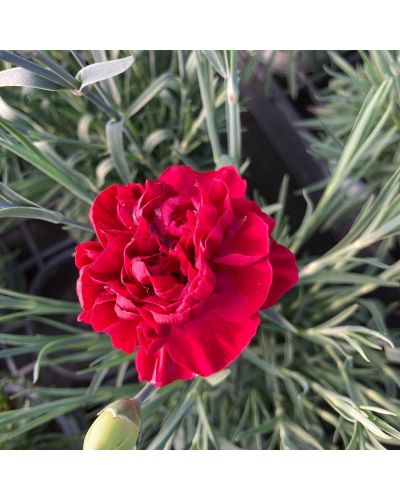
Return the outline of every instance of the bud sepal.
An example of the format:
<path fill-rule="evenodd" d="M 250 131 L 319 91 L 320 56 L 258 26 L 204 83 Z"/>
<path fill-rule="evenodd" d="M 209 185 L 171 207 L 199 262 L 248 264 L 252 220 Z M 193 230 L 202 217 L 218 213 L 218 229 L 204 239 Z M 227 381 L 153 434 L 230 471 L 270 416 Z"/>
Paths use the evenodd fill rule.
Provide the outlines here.
<path fill-rule="evenodd" d="M 89 429 L 85 437 L 83 448 L 85 450 L 131 450 L 135 449 L 139 436 L 141 428 L 141 419 L 140 404 L 134 399 L 120 399 L 110 404 L 101 410 Z"/>

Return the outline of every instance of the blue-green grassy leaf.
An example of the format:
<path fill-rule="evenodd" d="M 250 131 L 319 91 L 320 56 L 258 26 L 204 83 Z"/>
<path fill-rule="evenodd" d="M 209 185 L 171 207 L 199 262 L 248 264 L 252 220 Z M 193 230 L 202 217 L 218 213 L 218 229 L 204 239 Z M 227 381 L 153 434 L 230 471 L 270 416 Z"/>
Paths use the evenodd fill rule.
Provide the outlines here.
<path fill-rule="evenodd" d="M 60 86 L 51 81 L 41 77 L 30 71 L 19 67 L 6 70 L 0 72 L 0 87 L 8 86 L 21 87 L 26 87 L 39 89 L 46 90 L 59 90 L 62 88 Z"/>
<path fill-rule="evenodd" d="M 62 213 L 36 206 L 27 206 L 15 205 L 6 201 L 0 200 L 0 219 L 10 217 L 32 219 L 41 220 L 57 224 L 63 224 L 78 229 L 92 232 L 93 230 L 91 226 L 84 223 L 67 218 Z"/>
<path fill-rule="evenodd" d="M 208 60 L 208 61 L 213 67 L 216 72 L 220 74 L 224 79 L 228 79 L 228 74 L 227 72 L 225 63 L 223 58 L 219 51 L 215 50 L 202 50 L 203 54 L 205 55 Z"/>
<path fill-rule="evenodd" d="M 65 79 L 61 77 L 55 72 L 32 61 L 26 58 L 16 54 L 11 51 L 0 50 L 0 60 L 6 61 L 18 67 L 34 74 L 40 77 L 45 80 L 52 82 L 63 88 L 69 87 L 68 86 Z"/>
<path fill-rule="evenodd" d="M 143 146 L 144 151 L 148 154 L 151 154 L 155 148 L 163 142 L 170 140 L 174 140 L 175 138 L 174 133 L 169 129 L 158 129 L 149 134 L 146 139 Z"/>
<path fill-rule="evenodd" d="M 93 194 L 89 191 L 94 191 L 95 189 L 86 177 L 79 173 L 71 169 L 66 168 L 53 162 L 46 156 L 31 142 L 8 122 L 0 117 L 0 127 L 10 134 L 13 140 L 4 137 L 0 137 L 0 145 L 7 149 L 31 164 L 73 193 L 75 195 L 89 204 L 93 202 Z"/>
<path fill-rule="evenodd" d="M 110 120 L 106 126 L 106 132 L 107 142 L 110 154 L 115 167 L 121 180 L 126 183 L 134 179 L 135 169 L 129 167 L 128 163 L 125 156 L 123 140 L 123 135 L 124 125 L 122 121 L 117 122 Z"/>
<path fill-rule="evenodd" d="M 80 91 L 81 90 L 89 85 L 114 77 L 124 72 L 131 67 L 134 61 L 134 57 L 130 56 L 125 58 L 114 60 L 101 62 L 92 64 L 83 68 L 77 73 L 76 77 L 81 83 Z"/>
<path fill-rule="evenodd" d="M 176 77 L 170 73 L 164 73 L 155 80 L 147 87 L 145 91 L 140 94 L 128 108 L 126 112 L 126 117 L 132 117 L 138 112 L 150 101 L 156 96 L 163 90 L 168 88 L 175 89 L 180 85 Z"/>

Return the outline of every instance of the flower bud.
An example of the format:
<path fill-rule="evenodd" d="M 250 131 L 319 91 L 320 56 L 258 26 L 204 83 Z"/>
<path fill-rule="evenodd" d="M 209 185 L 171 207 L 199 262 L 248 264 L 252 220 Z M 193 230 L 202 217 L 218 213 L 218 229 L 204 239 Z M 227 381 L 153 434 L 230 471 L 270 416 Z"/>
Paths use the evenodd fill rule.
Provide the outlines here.
<path fill-rule="evenodd" d="M 97 417 L 89 429 L 85 437 L 83 448 L 85 450 L 134 450 L 139 436 L 141 426 L 140 407 L 138 403 L 133 399 L 120 399 L 109 405 L 99 412 Z"/>

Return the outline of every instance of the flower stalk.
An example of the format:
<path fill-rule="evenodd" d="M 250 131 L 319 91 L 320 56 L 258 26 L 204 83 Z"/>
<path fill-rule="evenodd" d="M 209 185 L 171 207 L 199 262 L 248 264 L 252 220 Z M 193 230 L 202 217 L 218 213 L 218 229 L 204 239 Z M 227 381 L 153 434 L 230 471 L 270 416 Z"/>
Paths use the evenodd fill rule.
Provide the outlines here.
<path fill-rule="evenodd" d="M 150 383 L 146 383 L 144 387 L 137 393 L 138 394 L 131 399 L 134 400 L 141 406 L 143 405 L 145 401 L 151 397 L 157 390 L 157 387 Z"/>
<path fill-rule="evenodd" d="M 227 77 L 225 81 L 226 89 L 226 111 L 228 140 L 228 153 L 237 168 L 240 166 L 241 152 L 241 133 L 240 116 L 239 95 L 238 72 L 238 52 L 233 50 L 225 53 L 227 72 Z"/>

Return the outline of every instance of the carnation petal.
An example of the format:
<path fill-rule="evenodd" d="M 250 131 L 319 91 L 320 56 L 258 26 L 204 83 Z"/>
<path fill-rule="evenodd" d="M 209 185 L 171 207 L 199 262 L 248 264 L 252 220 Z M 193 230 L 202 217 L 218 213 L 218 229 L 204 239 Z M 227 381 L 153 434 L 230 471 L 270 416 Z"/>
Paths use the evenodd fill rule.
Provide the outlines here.
<path fill-rule="evenodd" d="M 110 336 L 113 347 L 117 348 L 127 354 L 133 353 L 136 347 L 137 343 L 137 337 L 136 330 L 138 321 L 118 319 L 107 328 L 106 333 Z"/>
<path fill-rule="evenodd" d="M 90 220 L 95 230 L 97 236 L 100 242 L 104 247 L 108 240 L 108 231 L 113 230 L 124 230 L 125 228 L 117 215 L 117 207 L 118 203 L 117 196 L 117 191 L 118 187 L 114 184 L 103 190 L 95 199 L 91 208 L 89 215 Z"/>
<path fill-rule="evenodd" d="M 90 321 L 95 331 L 100 332 L 104 332 L 108 334 L 114 347 L 121 350 L 129 355 L 134 352 L 137 342 L 137 335 L 136 330 L 139 320 L 134 320 L 120 319 L 115 312 L 115 299 L 109 298 L 110 299 L 104 298 L 97 301 L 92 310 Z"/>
<path fill-rule="evenodd" d="M 209 311 L 197 319 L 189 321 L 182 325 L 176 326 L 171 330 L 171 334 L 166 345 L 171 356 L 178 363 L 197 374 L 204 376 L 208 376 L 223 369 L 236 359 L 249 343 L 255 334 L 260 320 L 258 313 L 243 321 L 235 323 L 223 318 L 214 311 Z"/>
<path fill-rule="evenodd" d="M 249 212 L 248 214 L 241 217 L 236 222 L 227 232 L 222 245 L 217 256 L 213 260 L 214 262 L 229 265 L 246 266 L 268 256 L 269 250 L 269 240 L 268 227 L 264 220 L 254 213 Z"/>
<path fill-rule="evenodd" d="M 226 185 L 228 186 L 231 198 L 243 198 L 246 194 L 247 183 L 240 175 L 237 169 L 233 166 L 224 166 L 215 171 L 214 175 L 218 176 L 219 179 L 223 180 Z"/>
<path fill-rule="evenodd" d="M 216 284 L 214 292 L 207 302 L 205 308 L 215 308 L 221 314 L 233 321 L 241 321 L 251 316 L 259 311 L 267 298 L 271 284 L 273 273 L 270 263 L 266 257 L 262 260 L 247 266 L 231 266 L 219 264 L 215 264 L 213 268 L 216 278 Z"/>
<path fill-rule="evenodd" d="M 294 254 L 290 250 L 271 239 L 270 258 L 271 265 L 273 270 L 271 287 L 267 298 L 263 306 L 264 309 L 271 306 L 274 304 L 299 281 L 299 272 L 296 264 L 296 260 Z"/>
<path fill-rule="evenodd" d="M 177 380 L 185 380 L 193 378 L 195 374 L 174 361 L 165 346 L 162 346 L 158 351 L 151 353 L 146 353 L 143 348 L 139 348 L 136 358 L 136 365 L 140 381 L 147 381 L 159 386 L 163 386 Z"/>
<path fill-rule="evenodd" d="M 124 260 L 124 251 L 126 246 L 129 241 L 129 235 L 122 234 L 110 241 L 102 252 L 98 254 L 97 258 L 90 266 L 89 272 L 98 276 L 101 275 L 105 276 L 120 275 Z"/>
<path fill-rule="evenodd" d="M 98 242 L 92 241 L 88 241 L 80 244 L 76 246 L 75 251 L 75 263 L 78 269 L 80 269 L 85 266 L 93 262 L 97 257 L 99 253 L 102 249 L 102 246 Z"/>
<path fill-rule="evenodd" d="M 104 285 L 91 277 L 89 273 L 85 272 L 85 269 L 80 271 L 80 275 L 77 281 L 77 294 L 81 305 L 83 309 L 90 310 L 95 303 L 97 298 L 101 295 L 104 289 Z"/>
<path fill-rule="evenodd" d="M 192 189 L 194 179 L 197 177 L 197 173 L 191 167 L 182 165 L 174 165 L 166 168 L 160 176 L 158 180 L 173 187 L 176 193 L 180 193 L 185 192 Z"/>

